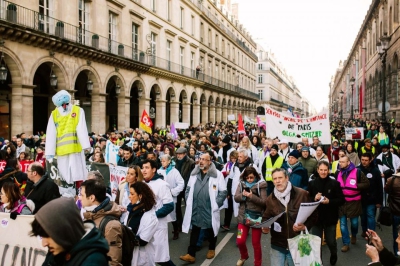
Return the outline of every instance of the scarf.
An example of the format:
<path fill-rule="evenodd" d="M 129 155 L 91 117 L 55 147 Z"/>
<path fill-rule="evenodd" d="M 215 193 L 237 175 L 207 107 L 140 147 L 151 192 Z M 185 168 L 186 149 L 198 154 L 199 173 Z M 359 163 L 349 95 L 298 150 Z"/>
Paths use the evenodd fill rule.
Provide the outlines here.
<path fill-rule="evenodd" d="M 339 170 L 342 172 L 342 176 L 346 176 L 346 178 L 355 167 L 355 166 L 351 161 L 349 165 L 347 168 L 341 169 Z"/>
<path fill-rule="evenodd" d="M 129 226 L 135 235 L 136 235 L 140 225 L 140 221 L 144 213 L 144 209 L 142 207 L 145 205 L 142 203 L 138 203 L 134 204 L 130 203 L 127 207 L 127 210 L 129 213 L 127 224 L 128 228 Z"/>
<path fill-rule="evenodd" d="M 300 164 L 299 160 L 298 162 L 292 165 L 291 166 L 288 162 L 288 166 L 292 169 L 293 169 L 299 165 Z"/>
<path fill-rule="evenodd" d="M 252 183 L 250 183 L 246 181 L 245 182 L 246 187 L 250 188 L 251 189 L 256 183 L 257 185 L 257 181 L 254 179 Z"/>
<path fill-rule="evenodd" d="M 187 156 L 186 154 L 181 160 L 177 159 L 176 162 L 175 168 L 180 172 L 181 172 L 182 167 L 185 162 L 186 162 L 188 157 Z"/>
<path fill-rule="evenodd" d="M 290 200 L 290 192 L 292 188 L 291 182 L 289 181 L 288 180 L 288 184 L 286 188 L 283 192 L 279 192 L 275 186 L 274 190 L 274 194 L 275 196 L 285 207 L 286 208 L 288 203 Z"/>

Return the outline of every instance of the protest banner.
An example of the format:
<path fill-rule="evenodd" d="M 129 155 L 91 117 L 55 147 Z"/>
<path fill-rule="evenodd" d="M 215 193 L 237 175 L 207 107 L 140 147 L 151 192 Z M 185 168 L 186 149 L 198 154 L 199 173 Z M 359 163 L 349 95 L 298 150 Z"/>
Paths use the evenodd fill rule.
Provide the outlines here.
<path fill-rule="evenodd" d="M 277 137 L 281 139 L 285 138 L 290 142 L 295 143 L 299 142 L 303 138 L 312 138 L 315 136 L 317 136 L 322 144 L 331 144 L 331 137 L 329 123 L 329 117 L 327 111 L 318 114 L 310 117 L 304 118 L 299 118 L 291 116 L 289 113 L 285 112 L 286 113 L 279 112 L 273 109 L 266 105 L 265 107 L 266 125 L 266 130 L 267 136 L 272 138 Z"/>
<path fill-rule="evenodd" d="M 104 158 L 106 163 L 110 163 L 117 164 L 118 158 L 119 157 L 118 155 L 119 147 L 121 147 L 114 144 L 109 140 L 107 140 L 106 145 Z"/>
<path fill-rule="evenodd" d="M 101 173 L 104 178 L 106 186 L 109 186 L 110 184 L 110 168 L 108 164 L 102 163 L 91 162 L 87 162 L 86 167 L 88 171 L 97 171 Z"/>
<path fill-rule="evenodd" d="M 109 168 L 110 175 L 109 175 L 112 200 L 114 201 L 116 197 L 118 189 L 119 184 L 125 179 L 127 173 L 128 167 L 116 166 L 110 165 Z"/>
<path fill-rule="evenodd" d="M 65 180 L 61 175 L 58 169 L 57 164 L 57 159 L 53 159 L 52 163 L 46 162 L 46 171 L 50 178 L 56 183 L 59 188 L 60 193 L 62 197 L 72 198 L 76 196 L 76 191 L 75 184 L 68 184 Z"/>
<path fill-rule="evenodd" d="M 147 113 L 146 110 L 143 110 L 142 116 L 140 121 L 139 128 L 143 130 L 148 133 L 152 134 L 152 131 L 153 123 L 150 117 Z"/>
<path fill-rule="evenodd" d="M 47 252 L 47 248 L 42 247 L 41 237 L 30 237 L 31 226 L 34 216 L 32 215 L 19 215 L 16 220 L 11 219 L 9 213 L 0 213 L 0 253 L 1 265 L 20 265 L 39 266 L 43 264 Z"/>
<path fill-rule="evenodd" d="M 177 122 L 174 123 L 175 128 L 180 129 L 188 129 L 189 127 L 189 123 Z"/>
<path fill-rule="evenodd" d="M 361 127 L 351 127 L 349 128 L 345 128 L 345 139 L 348 140 L 363 140 L 364 138 L 364 129 Z"/>

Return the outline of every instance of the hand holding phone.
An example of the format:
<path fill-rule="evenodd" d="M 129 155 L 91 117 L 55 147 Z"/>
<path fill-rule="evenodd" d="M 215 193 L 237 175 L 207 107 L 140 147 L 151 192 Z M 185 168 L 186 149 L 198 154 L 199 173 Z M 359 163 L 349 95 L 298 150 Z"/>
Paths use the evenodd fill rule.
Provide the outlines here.
<path fill-rule="evenodd" d="M 249 193 L 250 193 L 250 188 L 246 187 L 245 186 L 244 190 Z"/>

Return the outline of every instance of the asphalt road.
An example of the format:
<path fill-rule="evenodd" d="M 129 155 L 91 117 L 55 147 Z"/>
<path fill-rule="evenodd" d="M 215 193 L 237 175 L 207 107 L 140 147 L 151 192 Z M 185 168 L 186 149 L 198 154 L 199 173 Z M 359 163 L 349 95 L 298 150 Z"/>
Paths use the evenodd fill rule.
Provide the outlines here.
<path fill-rule="evenodd" d="M 196 263 L 190 265 L 199 265 L 203 266 L 212 265 L 230 265 L 235 266 L 237 261 L 240 257 L 240 253 L 236 245 L 236 239 L 237 223 L 235 218 L 233 218 L 230 231 L 226 232 L 221 231 L 218 235 L 216 252 L 217 254 L 214 259 L 208 260 L 206 256 L 208 249 L 208 242 L 205 241 L 201 250 L 196 253 Z M 340 266 L 344 265 L 359 266 L 365 266 L 370 262 L 369 258 L 365 255 L 365 247 L 366 241 L 361 236 L 361 225 L 359 225 L 359 233 L 357 236 L 357 243 L 354 245 L 350 244 L 350 250 L 346 253 L 342 253 L 340 250 L 342 243 L 341 238 L 337 238 L 338 248 L 338 260 L 336 265 Z M 189 243 L 189 234 L 181 233 L 179 240 L 172 240 L 172 227 L 170 223 L 169 228 L 169 233 L 170 255 L 173 262 L 177 265 L 189 265 L 185 262 L 180 260 L 179 256 L 186 254 Z M 377 228 L 377 232 L 382 239 L 385 247 L 392 251 L 392 242 L 391 227 L 382 226 L 382 231 Z M 263 266 L 269 266 L 271 265 L 269 257 L 270 245 L 270 235 L 263 235 L 262 238 Z M 330 265 L 329 261 L 330 253 L 327 245 L 322 245 L 322 259 L 325 266 Z M 249 236 L 247 240 L 247 246 L 249 250 L 250 259 L 246 261 L 245 265 L 253 265 L 253 260 L 254 258 L 251 243 L 251 236 Z M 224 210 L 221 213 L 221 222 L 223 219 Z"/>

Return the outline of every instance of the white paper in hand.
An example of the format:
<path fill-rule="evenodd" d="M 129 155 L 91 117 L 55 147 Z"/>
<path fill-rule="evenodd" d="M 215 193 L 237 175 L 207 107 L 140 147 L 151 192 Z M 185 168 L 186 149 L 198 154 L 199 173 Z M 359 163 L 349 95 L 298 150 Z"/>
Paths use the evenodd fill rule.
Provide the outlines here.
<path fill-rule="evenodd" d="M 274 230 L 277 232 L 281 232 L 281 228 L 282 229 L 279 223 L 275 222 L 274 223 Z"/>
<path fill-rule="evenodd" d="M 321 201 L 306 203 L 301 203 L 298 214 L 296 220 L 295 224 L 304 224 L 307 219 L 315 210 L 319 205 L 319 204 L 326 198 L 322 196 L 320 200 Z"/>

